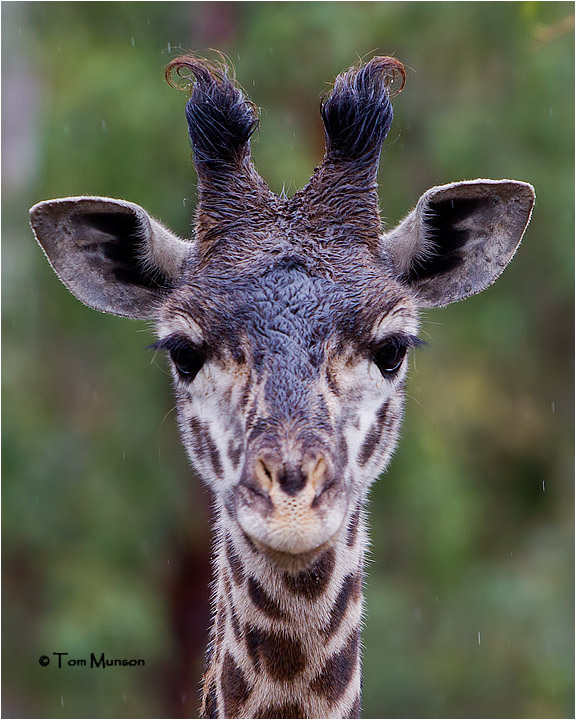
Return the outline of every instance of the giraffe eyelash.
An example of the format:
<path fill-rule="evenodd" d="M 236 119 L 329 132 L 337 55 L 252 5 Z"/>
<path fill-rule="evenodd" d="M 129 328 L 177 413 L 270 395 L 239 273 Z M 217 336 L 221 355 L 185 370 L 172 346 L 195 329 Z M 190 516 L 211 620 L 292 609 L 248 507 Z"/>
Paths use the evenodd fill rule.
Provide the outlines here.
<path fill-rule="evenodd" d="M 391 334 L 390 335 L 379 339 L 371 344 L 370 350 L 374 352 L 385 345 L 392 344 L 399 348 L 401 347 L 407 349 L 420 347 L 430 345 L 427 342 L 412 334 L 400 332 Z"/>
<path fill-rule="evenodd" d="M 203 344 L 195 343 L 185 336 L 184 335 L 174 333 L 158 340 L 145 349 L 166 351 L 170 353 L 189 349 L 204 350 Z"/>

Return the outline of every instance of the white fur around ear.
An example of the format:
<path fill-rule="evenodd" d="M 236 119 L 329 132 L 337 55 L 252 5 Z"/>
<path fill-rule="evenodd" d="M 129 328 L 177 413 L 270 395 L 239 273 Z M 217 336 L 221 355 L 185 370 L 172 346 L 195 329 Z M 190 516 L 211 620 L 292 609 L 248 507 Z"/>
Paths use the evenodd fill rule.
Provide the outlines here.
<path fill-rule="evenodd" d="M 481 179 L 453 183 L 432 188 L 421 197 L 415 209 L 392 231 L 382 236 L 381 245 L 384 251 L 391 259 L 400 280 L 411 286 L 421 307 L 433 307 L 446 305 L 482 291 L 495 281 L 513 257 L 530 219 L 535 197 L 534 189 L 530 184 L 518 181 Z"/>
<path fill-rule="evenodd" d="M 165 293 L 178 279 L 183 264 L 194 246 L 175 236 L 138 205 L 122 200 L 87 196 L 63 198 L 35 204 L 30 211 L 30 223 L 36 237 L 54 270 L 69 290 L 88 306 L 104 312 L 135 318 L 154 318 L 158 305 Z"/>

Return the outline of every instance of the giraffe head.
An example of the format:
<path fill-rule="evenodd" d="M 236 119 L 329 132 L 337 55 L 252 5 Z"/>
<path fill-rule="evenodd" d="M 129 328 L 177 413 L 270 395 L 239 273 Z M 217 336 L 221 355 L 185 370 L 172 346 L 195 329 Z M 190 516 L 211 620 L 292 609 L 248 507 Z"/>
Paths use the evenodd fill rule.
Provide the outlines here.
<path fill-rule="evenodd" d="M 513 256 L 529 220 L 534 199 L 533 187 L 524 182 L 480 180 L 441 185 L 426 192 L 400 225 L 387 234 L 381 230 L 376 181 L 381 148 L 392 121 L 391 88 L 404 82 L 404 66 L 393 58 L 379 57 L 339 75 L 321 106 L 327 151 L 306 186 L 290 198 L 273 194 L 255 170 L 250 157 L 250 137 L 258 123 L 255 111 L 226 71 L 190 56 L 171 62 L 166 73 L 190 71 L 190 98 L 185 108 L 198 176 L 198 201 L 193 239 L 181 241 L 134 203 L 97 197 L 66 198 L 39 203 L 31 209 L 31 223 L 37 238 L 62 281 L 82 302 L 100 311 L 155 321 L 159 340 L 154 346 L 170 354 L 181 435 L 192 462 L 214 493 L 219 510 L 260 549 L 278 562 L 288 558 L 309 558 L 334 540 L 364 500 L 372 480 L 386 467 L 396 442 L 401 420 L 408 351 L 418 344 L 418 309 L 445 305 L 483 290 L 493 282 Z"/>

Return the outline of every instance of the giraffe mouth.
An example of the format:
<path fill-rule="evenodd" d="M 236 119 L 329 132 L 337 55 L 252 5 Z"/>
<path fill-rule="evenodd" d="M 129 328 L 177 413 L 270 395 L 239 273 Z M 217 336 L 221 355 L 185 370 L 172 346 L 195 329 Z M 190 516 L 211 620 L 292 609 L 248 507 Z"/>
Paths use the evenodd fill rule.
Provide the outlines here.
<path fill-rule="evenodd" d="M 332 486 L 317 496 L 312 485 L 306 485 L 296 496 L 290 496 L 273 487 L 266 495 L 254 488 L 240 484 L 236 490 L 236 513 L 239 524 L 244 532 L 264 551 L 281 565 L 298 565 L 307 564 L 320 552 L 334 542 L 344 524 L 348 506 L 348 500 L 346 494 L 341 486 Z"/>

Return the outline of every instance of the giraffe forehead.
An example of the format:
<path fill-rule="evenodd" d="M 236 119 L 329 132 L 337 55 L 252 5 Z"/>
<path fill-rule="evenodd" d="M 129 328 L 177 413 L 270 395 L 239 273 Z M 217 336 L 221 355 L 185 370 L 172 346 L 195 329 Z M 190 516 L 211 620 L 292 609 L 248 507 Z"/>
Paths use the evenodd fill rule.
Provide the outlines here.
<path fill-rule="evenodd" d="M 260 278 L 260 282 L 246 290 L 243 299 L 243 310 L 239 318 L 251 346 L 254 363 L 256 367 L 272 358 L 275 363 L 290 358 L 292 362 L 305 359 L 314 366 L 319 366 L 325 349 L 325 345 L 338 329 L 344 312 L 356 313 L 344 286 L 325 278 L 311 276 L 297 269 L 275 269 Z"/>
<path fill-rule="evenodd" d="M 188 278 L 168 302 L 166 315 L 187 318 L 200 328 L 208 346 L 217 354 L 220 349 L 237 351 L 240 346 L 249 349 L 252 364 L 257 367 L 271 357 L 277 362 L 279 356 L 307 356 L 312 365 L 318 365 L 329 346 L 352 340 L 360 344 L 379 321 L 405 297 L 405 292 L 385 272 L 352 264 L 346 268 L 320 267 L 317 262 L 296 253 L 279 259 L 260 258 L 255 262 L 243 264 L 231 258 L 214 262 Z"/>

